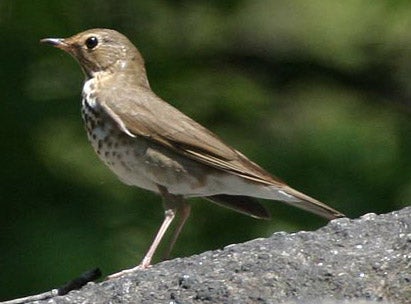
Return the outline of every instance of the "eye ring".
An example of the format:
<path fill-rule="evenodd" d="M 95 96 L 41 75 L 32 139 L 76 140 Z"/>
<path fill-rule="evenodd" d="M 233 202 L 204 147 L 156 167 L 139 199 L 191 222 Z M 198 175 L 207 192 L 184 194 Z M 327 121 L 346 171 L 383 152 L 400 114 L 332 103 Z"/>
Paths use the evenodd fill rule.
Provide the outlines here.
<path fill-rule="evenodd" d="M 85 42 L 86 47 L 91 50 L 92 49 L 93 49 L 97 46 L 99 41 L 98 41 L 97 37 L 94 36 L 90 36 L 92 37 L 87 38 Z"/>

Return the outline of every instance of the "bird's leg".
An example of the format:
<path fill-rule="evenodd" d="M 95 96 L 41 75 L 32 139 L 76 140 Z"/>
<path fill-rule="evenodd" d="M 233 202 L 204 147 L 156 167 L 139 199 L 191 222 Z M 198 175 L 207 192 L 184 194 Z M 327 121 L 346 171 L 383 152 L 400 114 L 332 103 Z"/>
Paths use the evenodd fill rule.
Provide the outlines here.
<path fill-rule="evenodd" d="M 164 219 L 149 249 L 141 262 L 138 266 L 118 272 L 108 276 L 109 279 L 114 278 L 120 277 L 126 274 L 132 273 L 134 271 L 147 268 L 151 265 L 151 261 L 154 254 L 157 248 L 168 228 L 175 216 L 175 211 L 172 209 L 166 209 Z"/>
<path fill-rule="evenodd" d="M 177 213 L 181 214 L 179 222 L 177 227 L 174 233 L 170 243 L 167 248 L 166 253 L 169 254 L 177 239 L 179 234 L 183 228 L 184 224 L 190 213 L 190 207 L 184 200 L 182 196 L 170 194 L 164 186 L 158 185 L 158 188 L 163 198 L 163 202 L 165 213 L 164 219 L 162 225 L 158 231 L 156 236 L 150 247 L 142 261 L 138 267 L 142 268 L 146 268 L 150 266 L 152 258 L 156 251 L 169 226 L 171 224 Z"/>
<path fill-rule="evenodd" d="M 163 260 L 167 260 L 168 259 L 173 248 L 188 218 L 190 214 L 191 208 L 191 206 L 182 199 L 182 203 L 177 210 L 177 212 L 175 212 L 179 214 L 179 220 L 176 228 L 175 229 L 171 239 L 165 251 L 163 256 Z"/>
<path fill-rule="evenodd" d="M 169 226 L 173 220 L 175 216 L 175 211 L 172 209 L 166 209 L 164 219 L 162 224 L 155 237 L 155 238 L 140 264 L 136 267 L 143 268 L 148 268 L 151 264 L 151 262 L 152 258 L 156 251 L 161 241 Z"/>
<path fill-rule="evenodd" d="M 183 204 L 186 204 L 183 199 L 182 196 L 178 196 L 170 194 L 165 187 L 158 185 L 159 190 L 163 198 L 164 208 L 165 212 L 164 215 L 164 219 L 149 249 L 145 255 L 143 259 L 139 265 L 133 268 L 124 270 L 113 274 L 108 277 L 110 279 L 119 277 L 132 272 L 136 270 L 148 268 L 151 264 L 151 260 L 157 249 L 160 243 L 166 232 L 173 220 L 177 211 L 181 209 L 186 209 Z M 179 223 L 178 229 L 177 233 L 174 233 L 171 245 L 168 250 L 171 251 L 171 248 L 174 244 L 183 225 L 185 221 L 185 218 L 182 223 Z M 185 217 L 187 218 L 189 214 L 189 208 L 188 213 Z"/>

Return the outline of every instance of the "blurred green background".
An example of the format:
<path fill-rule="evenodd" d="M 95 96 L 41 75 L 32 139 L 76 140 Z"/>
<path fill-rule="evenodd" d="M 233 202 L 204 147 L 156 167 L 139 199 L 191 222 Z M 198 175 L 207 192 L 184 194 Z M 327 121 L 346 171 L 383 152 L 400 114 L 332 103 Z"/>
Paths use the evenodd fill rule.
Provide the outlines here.
<path fill-rule="evenodd" d="M 77 63 L 64 52 L 38 44 L 39 39 L 46 37 L 66 37 L 89 28 L 102 27 L 117 29 L 137 45 L 145 58 L 151 86 L 156 93 L 221 136 L 225 140 L 292 186 L 327 203 L 354 218 L 368 212 L 383 213 L 402 208 L 411 203 L 411 2 L 358 0 L 341 1 L 297 0 L 166 1 L 156 0 L 123 1 L 101 0 L 88 1 L 0 0 L 1 119 L 0 254 L 0 300 L 41 292 L 58 286 L 86 270 L 98 266 L 107 274 L 137 264 L 147 249 L 163 217 L 160 198 L 148 192 L 123 185 L 97 158 L 87 141 L 80 117 L 80 98 L 83 76 Z M 265 202 L 273 214 L 273 221 L 259 221 L 216 206 L 202 200 L 192 200 L 193 212 L 174 250 L 173 256 L 186 256 L 259 237 L 266 237 L 277 231 L 313 230 L 327 223 L 318 217 L 276 202 Z"/>

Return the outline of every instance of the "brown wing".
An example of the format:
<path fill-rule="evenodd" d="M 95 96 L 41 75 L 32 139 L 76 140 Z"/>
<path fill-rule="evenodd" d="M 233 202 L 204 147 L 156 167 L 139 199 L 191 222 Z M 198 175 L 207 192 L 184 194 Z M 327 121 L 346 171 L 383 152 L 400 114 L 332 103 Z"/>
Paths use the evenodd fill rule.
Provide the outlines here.
<path fill-rule="evenodd" d="M 101 91 L 97 96 L 97 101 L 125 132 L 132 136 L 141 136 L 157 142 L 177 152 L 207 165 L 268 185 L 278 185 L 283 183 L 276 179 L 260 167 L 246 158 L 243 154 L 228 146 L 214 134 L 178 110 L 162 100 L 147 88 L 139 87 L 132 89 L 119 88 Z"/>
<path fill-rule="evenodd" d="M 278 179 L 272 176 L 256 164 L 252 162 L 239 152 L 223 143 L 217 136 L 176 109 L 156 96 L 151 90 L 140 87 L 132 89 L 119 88 L 107 90 L 96 96 L 97 101 L 125 132 L 131 136 L 142 136 L 165 146 L 194 160 L 259 183 L 277 186 L 300 200 L 293 202 L 288 201 L 289 204 L 314 213 L 329 219 L 344 216 L 343 214 L 320 202 L 308 196 L 289 187 Z M 260 206 L 260 204 L 249 206 L 256 201 L 250 198 L 219 195 L 207 198 L 212 201 L 225 206 L 256 217 L 265 218 L 270 217 Z"/>

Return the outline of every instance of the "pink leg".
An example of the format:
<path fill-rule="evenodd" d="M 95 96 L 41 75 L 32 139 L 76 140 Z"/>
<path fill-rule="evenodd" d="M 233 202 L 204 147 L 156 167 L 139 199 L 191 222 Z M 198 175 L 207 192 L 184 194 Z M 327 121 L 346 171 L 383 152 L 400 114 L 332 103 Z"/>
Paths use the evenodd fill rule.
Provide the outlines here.
<path fill-rule="evenodd" d="M 169 209 L 165 211 L 165 217 L 161 226 L 154 240 L 139 266 L 136 267 L 146 268 L 150 266 L 152 258 L 157 248 L 161 241 L 169 226 L 173 220 L 175 216 L 175 211 L 171 209 Z"/>
<path fill-rule="evenodd" d="M 173 209 L 166 209 L 165 212 L 165 216 L 161 226 L 156 235 L 155 238 L 146 254 L 141 262 L 138 266 L 118 272 L 107 277 L 110 279 L 119 277 L 132 272 L 136 270 L 148 268 L 151 264 L 151 261 L 154 254 L 163 237 L 174 218 L 175 217 L 175 213 Z"/>
<path fill-rule="evenodd" d="M 172 222 L 175 216 L 176 212 L 181 211 L 182 215 L 176 230 L 166 252 L 169 254 L 179 235 L 184 225 L 184 224 L 190 213 L 190 207 L 184 200 L 182 196 L 170 194 L 165 187 L 159 185 L 158 188 L 163 198 L 165 213 L 164 219 L 160 228 L 157 233 L 155 238 L 146 254 L 143 259 L 139 265 L 133 268 L 124 270 L 117 273 L 112 274 L 107 278 L 116 278 L 126 274 L 131 273 L 136 270 L 148 268 L 151 264 L 151 260 L 167 230 Z"/>
<path fill-rule="evenodd" d="M 186 221 L 190 215 L 191 207 L 190 205 L 184 202 L 181 206 L 177 211 L 180 217 L 179 220 L 178 224 L 174 232 L 170 242 L 163 256 L 163 259 L 166 260 L 168 259 L 173 248 L 184 226 Z"/>

